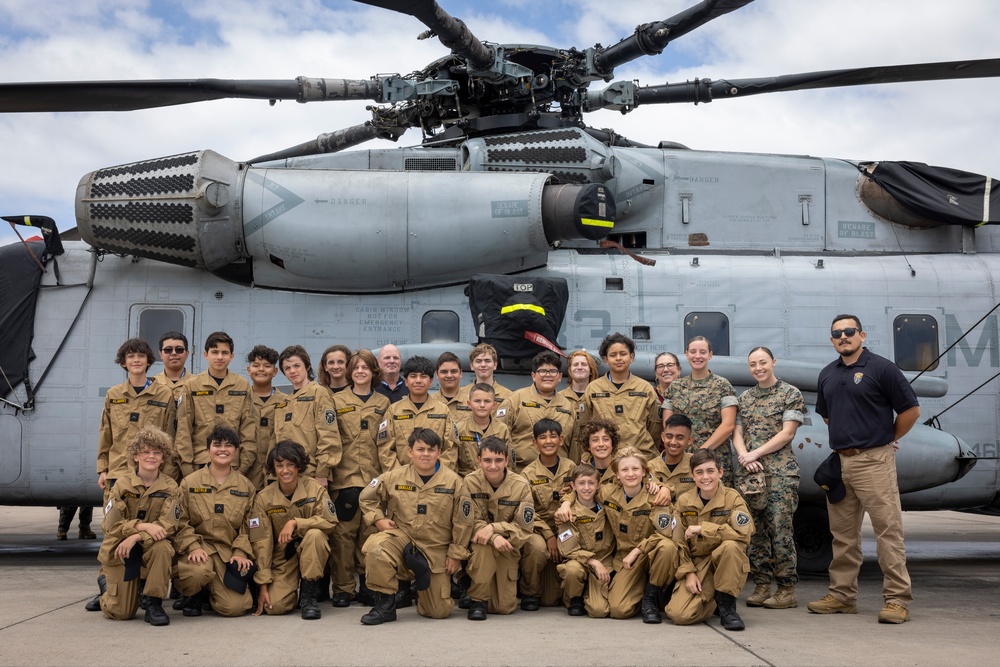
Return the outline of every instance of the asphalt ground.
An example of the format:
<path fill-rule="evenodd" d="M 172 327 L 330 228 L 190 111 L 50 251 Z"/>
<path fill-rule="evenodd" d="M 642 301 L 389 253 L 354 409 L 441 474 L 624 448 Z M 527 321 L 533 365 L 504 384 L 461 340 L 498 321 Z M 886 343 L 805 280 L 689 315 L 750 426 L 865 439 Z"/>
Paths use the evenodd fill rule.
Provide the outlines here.
<path fill-rule="evenodd" d="M 143 623 L 141 610 L 131 622 L 116 622 L 82 609 L 96 591 L 98 541 L 77 541 L 75 522 L 68 541 L 55 541 L 56 509 L 1 506 L 0 517 L 0 665 L 222 666 L 291 665 L 565 665 L 664 666 L 965 665 L 976 667 L 998 664 L 997 647 L 1000 636 L 1000 518 L 953 512 L 904 513 L 908 561 L 915 596 L 909 623 L 883 626 L 875 620 L 881 605 L 881 575 L 875 557 L 875 542 L 866 521 L 858 615 L 821 616 L 808 613 L 805 604 L 826 594 L 826 577 L 804 577 L 797 589 L 799 608 L 786 610 L 738 607 L 748 629 L 735 633 L 722 630 L 716 618 L 698 626 L 644 625 L 639 618 L 620 620 L 569 617 L 561 607 L 489 617 L 486 622 L 471 623 L 457 607 L 448 620 L 421 619 L 413 607 L 399 611 L 399 621 L 372 628 L 358 623 L 366 608 L 334 609 L 325 602 L 321 620 L 306 622 L 298 616 L 221 618 L 208 611 L 201 618 L 187 618 L 168 608 L 172 624 L 158 629 Z"/>

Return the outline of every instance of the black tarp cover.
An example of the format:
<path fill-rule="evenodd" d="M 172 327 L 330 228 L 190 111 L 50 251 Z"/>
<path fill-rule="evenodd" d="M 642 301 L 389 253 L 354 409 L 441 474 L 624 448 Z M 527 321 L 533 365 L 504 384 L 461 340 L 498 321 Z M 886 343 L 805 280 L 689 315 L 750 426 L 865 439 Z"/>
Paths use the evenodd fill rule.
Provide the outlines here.
<path fill-rule="evenodd" d="M 0 397 L 6 397 L 19 385 L 27 379 L 28 364 L 34 356 L 31 349 L 37 300 L 42 273 L 42 269 L 21 242 L 0 247 L 0 371 Z M 35 255 L 40 257 L 45 249 L 43 242 L 28 242 L 28 246 Z"/>
<path fill-rule="evenodd" d="M 540 334 L 555 344 L 566 310 L 568 299 L 568 286 L 565 279 L 524 276 L 477 274 L 472 277 L 466 291 L 480 343 L 489 343 L 495 347 L 500 357 L 521 359 L 531 357 L 546 348 L 525 339 L 524 334 L 528 331 Z"/>
<path fill-rule="evenodd" d="M 879 162 L 869 176 L 907 209 L 916 214 L 939 222 L 970 227 L 1000 223 L 1000 184 L 989 177 L 949 168 L 932 166 L 922 162 Z"/>

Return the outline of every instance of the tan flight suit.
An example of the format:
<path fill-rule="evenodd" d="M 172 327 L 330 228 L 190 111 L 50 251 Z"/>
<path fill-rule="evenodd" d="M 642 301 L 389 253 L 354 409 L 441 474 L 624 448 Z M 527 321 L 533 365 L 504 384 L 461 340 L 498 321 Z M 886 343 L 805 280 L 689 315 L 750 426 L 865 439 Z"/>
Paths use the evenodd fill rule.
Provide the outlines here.
<path fill-rule="evenodd" d="M 265 399 L 256 395 L 251 391 L 252 400 L 258 416 L 258 422 L 256 448 L 256 457 L 246 476 L 253 484 L 258 491 L 264 488 L 266 481 L 266 461 L 269 449 L 274 441 L 274 415 L 276 405 L 287 400 L 287 394 L 273 388 L 271 395 Z"/>
<path fill-rule="evenodd" d="M 126 451 L 129 443 L 142 428 L 152 426 L 161 429 L 171 437 L 175 434 L 176 405 L 170 388 L 151 377 L 145 388 L 137 394 L 128 381 L 111 387 L 106 394 L 101 419 L 97 461 L 97 473 L 107 473 L 104 500 L 105 505 L 110 497 L 111 488 L 118 476 L 134 470 L 136 465 L 126 457 Z M 167 474 L 173 473 L 173 469 L 168 469 Z"/>
<path fill-rule="evenodd" d="M 570 450 L 568 453 L 568 458 L 576 463 L 580 463 L 586 448 L 585 444 L 581 442 L 581 438 L 580 434 L 583 426 L 589 422 L 591 418 L 582 394 L 577 394 L 571 387 L 567 387 L 557 392 L 561 395 L 567 398 L 574 407 L 574 412 L 575 418 L 572 432 L 564 435 L 571 444 Z"/>
<path fill-rule="evenodd" d="M 246 379 L 230 371 L 219 385 L 207 371 L 187 377 L 181 390 L 177 413 L 178 425 L 175 444 L 180 460 L 181 471 L 185 476 L 210 462 L 207 439 L 216 425 L 224 425 L 233 429 L 239 434 L 241 441 L 238 470 L 245 475 L 252 468 L 256 455 L 257 424 L 259 417 L 253 402 L 251 386 Z"/>
<path fill-rule="evenodd" d="M 601 418 L 614 421 L 618 426 L 620 437 L 620 447 L 633 446 L 639 449 L 648 460 L 658 455 L 659 451 L 658 444 L 659 435 L 662 428 L 659 417 L 659 402 L 654 388 L 646 381 L 631 373 L 629 377 L 618 389 L 606 375 L 590 383 L 585 392 L 584 401 L 591 418 Z"/>
<path fill-rule="evenodd" d="M 671 471 L 662 456 L 656 456 L 648 462 L 651 477 L 661 486 L 665 486 L 670 489 L 672 503 L 676 501 L 683 493 L 696 487 L 690 465 L 691 453 L 685 451 L 680 462 Z"/>
<path fill-rule="evenodd" d="M 178 486 L 174 481 L 162 473 L 148 488 L 135 472 L 122 470 L 105 508 L 105 515 L 102 527 L 104 537 L 98 557 L 105 575 L 107 591 L 100 597 L 101 608 L 106 617 L 117 620 L 127 620 L 133 617 L 138 606 L 139 577 L 124 582 L 125 568 L 123 560 L 115 557 L 114 551 L 122 541 L 137 533 L 137 523 L 155 523 L 167 532 L 166 538 L 156 541 L 147 533 L 141 532 L 142 538 L 132 549 L 142 546 L 142 571 L 146 572 L 144 593 L 152 597 L 167 598 L 174 550 L 170 539 L 175 533 L 180 515 Z"/>
<path fill-rule="evenodd" d="M 510 432 L 506 424 L 501 420 L 490 417 L 490 423 L 485 430 L 480 430 L 473 417 L 470 413 L 467 417 L 456 423 L 450 436 L 453 449 L 457 452 L 457 471 L 460 476 L 464 477 L 480 468 L 478 461 L 479 447 L 481 442 L 487 437 L 494 436 L 499 438 L 505 442 L 510 443 Z"/>
<path fill-rule="evenodd" d="M 389 471 L 372 480 L 362 493 L 360 500 L 365 522 L 372 527 L 380 519 L 391 519 L 397 528 L 378 532 L 367 540 L 364 547 L 367 587 L 373 591 L 393 595 L 398 589 L 398 580 L 409 581 L 412 577 L 404 562 L 403 549 L 412 542 L 426 558 L 431 570 L 430 588 L 418 593 L 417 610 L 420 615 L 432 618 L 446 618 L 453 606 L 450 590 L 450 578 L 445 569 L 447 557 L 460 561 L 469 557 L 467 546 L 471 537 L 472 519 L 471 502 L 461 503 L 462 479 L 455 472 L 441 464 L 426 484 L 412 466 L 408 464 Z"/>
<path fill-rule="evenodd" d="M 494 381 L 493 385 L 496 405 L 498 406 L 512 393 L 511 390 Z M 460 401 L 465 406 L 470 399 L 472 387 L 477 383 L 475 382 L 460 387 L 456 399 Z"/>
<path fill-rule="evenodd" d="M 449 414 L 454 422 L 460 421 L 471 414 L 471 409 L 468 405 L 468 399 L 461 400 L 458 394 L 454 397 L 449 399 L 443 395 L 439 390 L 432 395 L 448 406 Z"/>
<path fill-rule="evenodd" d="M 583 596 L 585 609 L 591 618 L 605 618 L 610 615 L 609 584 L 602 583 L 588 563 L 589 559 L 597 559 L 612 573 L 616 546 L 613 532 L 608 525 L 607 512 L 598 504 L 594 509 L 586 507 L 577 501 L 572 506 L 574 522 L 559 524 L 557 537 L 559 551 L 564 560 L 557 567 L 563 581 L 564 601 L 568 607 L 571 598 Z"/>
<path fill-rule="evenodd" d="M 340 462 L 343 453 L 334 396 L 330 389 L 310 380 L 300 389 L 292 392 L 286 399 L 275 406 L 274 417 L 274 440 L 271 447 L 284 440 L 291 440 L 303 446 L 311 461 L 302 475 L 319 478 L 329 478 L 332 472 Z"/>
<path fill-rule="evenodd" d="M 532 385 L 513 392 L 496 411 L 495 417 L 504 421 L 511 431 L 512 445 L 511 458 L 514 469 L 519 472 L 528 464 L 537 459 L 538 455 L 534 443 L 533 427 L 535 423 L 543 418 L 549 418 L 558 422 L 562 428 L 565 443 L 558 452 L 561 457 L 568 457 L 572 445 L 570 441 L 575 421 L 575 404 L 557 393 L 550 399 L 543 398 Z"/>
<path fill-rule="evenodd" d="M 167 377 L 164 370 L 154 376 L 153 379 L 168 387 L 171 391 L 175 405 L 175 414 L 170 434 L 176 434 L 177 426 L 176 408 L 181 395 L 184 382 L 187 376 L 187 369 L 183 369 L 179 379 L 175 381 Z M 181 472 L 179 455 L 176 450 L 176 443 L 175 450 L 173 455 L 169 461 L 165 461 L 161 471 L 169 476 L 176 481 L 179 482 L 183 476 Z"/>
<path fill-rule="evenodd" d="M 270 615 L 281 615 L 292 611 L 296 605 L 300 580 L 317 581 L 323 577 L 330 554 L 329 537 L 337 521 L 336 512 L 327 492 L 315 479 L 301 475 L 290 500 L 283 494 L 277 482 L 271 484 L 257 495 L 248 522 L 248 535 L 255 553 L 258 570 L 253 577 L 257 584 L 269 584 L 269 594 L 272 607 L 263 610 Z M 278 543 L 278 537 L 287 523 L 294 519 L 296 523 L 292 542 L 284 545 Z M 286 559 L 286 547 L 300 539 L 290 558 Z"/>
<path fill-rule="evenodd" d="M 522 595 L 541 597 L 540 574 L 548 558 L 544 540 L 534 534 L 535 509 L 529 485 L 523 477 L 509 470 L 498 488 L 494 491 L 481 468 L 465 478 L 463 500 L 471 498 L 473 511 L 473 526 L 471 538 L 478 531 L 488 525 L 493 527 L 494 535 L 506 538 L 515 549 L 505 554 L 495 548 L 492 537 L 488 545 L 470 543 L 471 556 L 466 568 L 472 582 L 467 591 L 473 601 L 488 602 L 488 613 L 509 614 L 517 607 L 518 568 L 520 564 Z"/>
<path fill-rule="evenodd" d="M 408 438 L 416 428 L 428 428 L 436 432 L 442 441 L 441 464 L 454 471 L 458 465 L 457 452 L 452 446 L 452 437 L 454 430 L 454 424 L 447 407 L 436 395 L 430 395 L 425 403 L 418 409 L 408 395 L 395 403 L 391 404 L 389 412 L 379 427 L 377 439 L 379 455 L 382 470 L 387 471 L 410 463 L 408 448 Z"/>
<path fill-rule="evenodd" d="M 555 474 L 537 459 L 525 467 L 521 474 L 528 480 L 531 490 L 536 511 L 534 531 L 542 540 L 555 539 L 555 522 L 554 515 L 562 501 L 561 493 L 569 488 L 570 475 L 575 465 L 570 459 L 559 456 Z M 563 596 L 562 586 L 556 563 L 549 558 L 541 574 L 541 605 L 550 606 L 559 604 Z"/>
<path fill-rule="evenodd" d="M 697 487 L 681 495 L 675 503 L 675 525 L 673 531 L 673 541 L 678 546 L 679 562 L 676 572 L 677 583 L 672 597 L 665 610 L 669 618 L 678 626 L 699 623 L 711 617 L 716 607 L 714 596 L 716 590 L 738 597 L 746 582 L 750 566 L 746 551 L 755 530 L 748 506 L 737 491 L 721 485 L 710 502 L 702 503 Z M 695 572 L 702 583 L 702 594 L 692 595 L 685 586 L 686 575 Z M 702 532 L 690 541 L 685 539 L 686 528 L 693 525 L 702 525 Z"/>
<path fill-rule="evenodd" d="M 624 488 L 610 485 L 607 492 L 601 494 L 609 526 L 614 534 L 617 547 L 614 559 L 615 576 L 611 584 L 609 594 L 610 614 L 612 618 L 630 618 L 638 612 L 646 583 L 661 586 L 672 584 L 678 563 L 678 549 L 671 539 L 673 512 L 673 507 L 654 507 L 650 496 L 644 486 L 636 497 L 626 502 Z M 637 546 L 642 552 L 630 569 L 625 569 L 623 561 L 630 551 Z"/>
<path fill-rule="evenodd" d="M 231 472 L 221 484 L 217 483 L 207 466 L 185 477 L 180 484 L 180 501 L 181 517 L 174 544 L 177 555 L 175 582 L 182 595 L 189 597 L 194 596 L 206 586 L 210 588 L 211 606 L 221 616 L 240 616 L 251 608 L 252 600 L 249 588 L 242 595 L 227 587 L 223 580 L 226 566 L 234 555 L 253 560 L 254 554 L 248 535 L 248 519 L 252 510 L 255 491 L 248 479 L 235 471 Z M 190 564 L 188 557 L 197 548 L 209 553 L 208 563 Z"/>
<path fill-rule="evenodd" d="M 356 395 L 350 387 L 334 395 L 343 453 L 341 460 L 332 473 L 328 487 L 331 499 L 339 503 L 338 520 L 330 536 L 331 555 L 329 566 L 333 593 L 344 592 L 353 596 L 357 587 L 355 572 L 360 581 L 364 581 L 364 556 L 361 549 L 366 539 L 377 531 L 364 523 L 359 501 L 360 493 L 368 483 L 382 472 L 376 442 L 378 427 L 389 411 L 391 401 L 385 396 L 374 391 L 366 400 Z"/>

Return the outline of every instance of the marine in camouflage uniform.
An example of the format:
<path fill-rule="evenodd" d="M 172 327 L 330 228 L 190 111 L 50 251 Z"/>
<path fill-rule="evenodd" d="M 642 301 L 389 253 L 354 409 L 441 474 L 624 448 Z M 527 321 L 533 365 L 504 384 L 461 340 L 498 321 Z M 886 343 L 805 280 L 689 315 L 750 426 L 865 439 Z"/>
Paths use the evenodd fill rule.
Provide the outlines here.
<path fill-rule="evenodd" d="M 679 378 L 670 385 L 667 396 L 662 404 L 663 411 L 686 415 L 691 419 L 694 445 L 688 450 L 692 453 L 706 442 L 720 425 L 722 421 L 722 409 L 737 406 L 737 398 L 732 386 L 728 380 L 709 371 L 708 377 L 700 380 L 693 379 L 690 375 Z M 723 472 L 722 484 L 729 487 L 733 487 L 733 455 L 731 441 L 727 440 L 716 449 L 717 457 Z"/>
<path fill-rule="evenodd" d="M 770 586 L 772 579 L 781 587 L 794 587 L 797 582 L 797 561 L 793 530 L 793 517 L 798 505 L 799 468 L 790 442 L 778 450 L 759 459 L 764 468 L 766 502 L 758 509 L 748 502 L 756 529 L 747 551 L 751 566 L 750 574 L 755 584 Z M 748 451 L 752 451 L 766 443 L 779 432 L 786 421 L 802 422 L 806 408 L 800 391 L 795 387 L 779 379 L 775 385 L 765 388 L 755 386 L 740 395 L 738 423 L 742 426 L 744 442 Z M 742 466 L 737 466 L 737 480 L 746 473 Z"/>

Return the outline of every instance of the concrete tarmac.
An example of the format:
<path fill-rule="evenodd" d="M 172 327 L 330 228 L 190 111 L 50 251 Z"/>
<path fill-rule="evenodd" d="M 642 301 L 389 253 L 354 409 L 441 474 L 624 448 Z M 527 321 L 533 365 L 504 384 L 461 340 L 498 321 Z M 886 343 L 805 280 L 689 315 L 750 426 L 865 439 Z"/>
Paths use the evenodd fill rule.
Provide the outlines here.
<path fill-rule="evenodd" d="M 597 665 L 800 666 L 997 665 L 996 649 L 1000 620 L 1000 518 L 952 512 L 904 513 L 909 567 L 915 595 L 910 621 L 900 626 L 878 624 L 881 582 L 871 530 L 866 521 L 858 615 L 821 616 L 808 613 L 805 604 L 826 594 L 826 577 L 805 577 L 796 589 L 800 607 L 787 610 L 750 609 L 738 602 L 747 630 L 734 633 L 720 629 L 717 617 L 698 626 L 644 625 L 639 618 L 627 620 L 572 618 L 561 607 L 489 617 L 486 622 L 471 623 L 457 606 L 448 620 L 421 619 L 413 607 L 399 611 L 399 621 L 372 628 L 358 623 L 366 608 L 335 609 L 324 602 L 322 619 L 307 623 L 296 613 L 283 617 L 219 618 L 209 611 L 199 618 L 186 618 L 167 606 L 172 625 L 158 629 L 143 623 L 141 610 L 131 622 L 114 622 L 82 608 L 96 592 L 98 540 L 77 541 L 75 522 L 68 541 L 55 541 L 56 509 L 0 506 L 0 665 L 102 665 L 239 666 L 276 665 L 534 665 Z"/>

